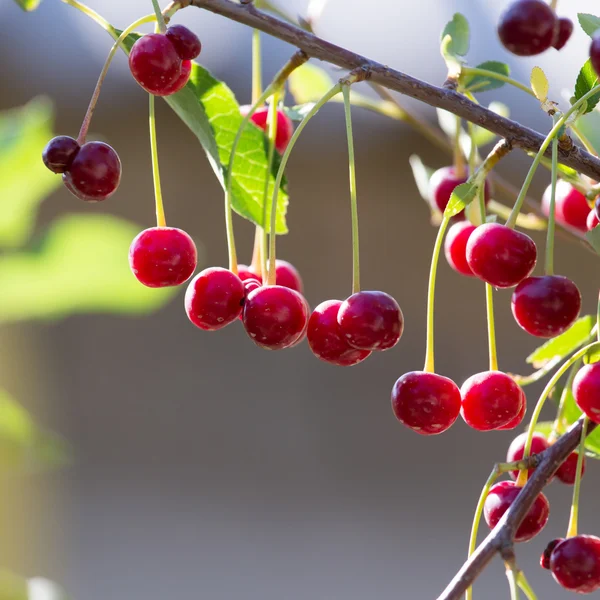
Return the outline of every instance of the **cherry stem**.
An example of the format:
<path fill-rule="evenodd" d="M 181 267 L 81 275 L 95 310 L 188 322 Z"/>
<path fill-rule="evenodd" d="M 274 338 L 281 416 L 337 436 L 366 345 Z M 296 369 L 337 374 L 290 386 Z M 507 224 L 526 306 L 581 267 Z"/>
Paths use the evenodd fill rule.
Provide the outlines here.
<path fill-rule="evenodd" d="M 514 568 L 511 566 L 507 565 L 506 573 L 509 585 L 510 591 L 510 600 L 519 600 L 519 594 L 517 584 L 517 577 Z"/>
<path fill-rule="evenodd" d="M 277 131 L 277 112 L 280 93 L 280 88 L 273 94 L 269 108 L 268 115 L 269 163 L 265 185 L 265 189 L 263 209 L 263 223 L 266 223 L 266 212 L 269 181 L 274 155 L 274 148 Z M 275 193 L 270 206 L 269 253 L 269 266 L 267 278 L 267 285 L 276 285 L 276 240 L 277 202 L 278 194 Z"/>
<path fill-rule="evenodd" d="M 555 228 L 556 214 L 555 216 L 556 206 L 556 194 L 558 167 L 558 140 L 555 136 L 552 141 L 552 158 L 551 181 L 551 193 L 547 231 L 545 255 L 545 275 L 553 275 L 554 271 L 554 248 Z"/>
<path fill-rule="evenodd" d="M 554 440 L 558 438 L 563 427 L 563 421 L 568 399 L 570 394 L 574 378 L 581 365 L 581 359 L 578 360 L 571 366 L 567 380 L 561 394 L 556 417 L 553 423 L 553 425 L 549 440 Z"/>
<path fill-rule="evenodd" d="M 155 106 L 155 98 L 153 94 L 149 94 L 149 121 L 150 139 L 152 166 L 156 211 L 157 227 L 166 227 L 166 222 L 161 187 L 159 168 L 156 131 Z"/>
<path fill-rule="evenodd" d="M 577 535 L 578 527 L 578 521 L 579 505 L 581 482 L 584 456 L 585 452 L 585 444 L 587 432 L 587 428 L 589 423 L 589 419 L 586 415 L 583 420 L 581 436 L 578 452 L 576 471 L 573 494 L 568 528 L 566 537 L 573 537 Z"/>
<path fill-rule="evenodd" d="M 558 0 L 551 0 L 550 7 L 554 12 L 556 12 L 557 4 L 558 4 Z"/>
<path fill-rule="evenodd" d="M 356 175 L 354 147 L 351 114 L 350 85 L 344 85 L 342 91 L 343 92 L 348 148 L 350 194 L 351 202 L 352 242 L 352 294 L 356 293 L 360 291 L 360 264 L 359 241 L 359 228 L 357 202 Z"/>
<path fill-rule="evenodd" d="M 460 138 L 462 130 L 462 119 L 457 116 L 456 119 L 456 130 L 454 138 L 453 154 L 454 160 L 454 164 L 455 176 L 459 178 L 463 177 L 465 174 L 465 164 L 463 155 L 460 143 Z"/>
<path fill-rule="evenodd" d="M 537 597 L 526 578 L 523 572 L 519 571 L 517 578 L 517 583 L 519 587 L 525 594 L 528 600 L 537 600 Z"/>
<path fill-rule="evenodd" d="M 129 34 L 138 27 L 142 25 L 156 20 L 155 15 L 148 15 L 137 20 L 128 27 L 121 33 L 116 41 L 111 48 L 103 67 L 97 82 L 80 129 L 77 140 L 80 146 L 85 143 L 86 138 L 94 111 L 101 91 L 102 85 L 107 74 L 110 65 L 118 48 Z"/>
<path fill-rule="evenodd" d="M 535 98 L 535 95 L 531 89 L 525 85 L 507 76 L 488 70 L 475 67 L 463 67 L 461 71 L 461 76 L 473 76 L 477 75 L 498 80 L 513 86 L 525 92 Z M 476 91 L 475 89 L 470 91 Z"/>
<path fill-rule="evenodd" d="M 444 216 L 440 225 L 438 231 L 434 246 L 429 276 L 427 304 L 427 317 L 426 352 L 424 370 L 426 372 L 434 373 L 434 302 L 437 267 L 445 233 L 450 221 L 450 217 Z"/>
<path fill-rule="evenodd" d="M 162 13 L 159 5 L 158 0 L 152 0 L 152 3 L 155 13 L 159 31 L 164 34 L 167 28 L 164 17 Z"/>
<path fill-rule="evenodd" d="M 545 402 L 550 393 L 567 370 L 577 361 L 585 355 L 590 348 L 594 346 L 596 342 L 585 346 L 575 353 L 560 367 L 546 385 L 534 409 L 529 426 L 527 438 L 523 454 L 523 459 L 527 459 L 530 455 L 533 436 L 537 423 Z M 523 468 L 519 473 L 516 483 L 517 487 L 522 487 L 526 484 L 528 477 L 528 470 Z"/>
<path fill-rule="evenodd" d="M 252 35 L 252 102 L 254 103 L 260 98 L 262 90 L 262 76 L 261 53 L 261 43 L 260 32 L 258 29 L 254 29 Z"/>

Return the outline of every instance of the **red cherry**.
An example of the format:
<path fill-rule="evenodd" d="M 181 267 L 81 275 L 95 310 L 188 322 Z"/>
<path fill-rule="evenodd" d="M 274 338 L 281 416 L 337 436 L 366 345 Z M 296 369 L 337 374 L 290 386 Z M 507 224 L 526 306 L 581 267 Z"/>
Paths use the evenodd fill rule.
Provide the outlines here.
<path fill-rule="evenodd" d="M 242 281 L 229 270 L 218 267 L 212 267 L 201 271 L 190 283 L 186 291 L 184 304 L 187 315 L 191 322 L 202 330 L 211 331 L 220 329 L 235 321 L 240 314 L 244 303 L 245 291 Z"/>
<path fill-rule="evenodd" d="M 338 300 L 331 300 L 320 303 L 314 310 L 308 321 L 307 337 L 310 349 L 321 360 L 340 366 L 352 366 L 366 359 L 372 352 L 365 350 L 361 350 L 351 347 L 343 336 L 338 323 L 338 315 L 342 302 Z"/>
<path fill-rule="evenodd" d="M 574 28 L 573 22 L 567 18 L 559 18 L 558 21 L 558 31 L 556 35 L 555 39 L 553 43 L 553 47 L 557 50 L 561 50 L 565 45 L 571 36 Z"/>
<path fill-rule="evenodd" d="M 170 95 L 176 93 L 185 87 L 185 86 L 189 80 L 191 72 L 191 66 L 192 64 L 190 60 L 182 60 L 181 71 L 180 76 L 171 84 L 163 89 L 163 93 L 160 95 L 165 96 Z"/>
<path fill-rule="evenodd" d="M 524 449 L 527 437 L 527 431 L 518 435 L 511 443 L 508 449 L 506 461 L 509 462 L 514 462 L 522 460 L 524 453 Z M 541 453 L 548 449 L 550 445 L 545 437 L 541 434 L 537 432 L 534 432 L 531 447 L 530 456 L 536 455 Z M 519 473 L 518 469 L 510 472 L 510 476 L 514 479 L 517 479 Z M 527 471 L 530 478 L 534 471 L 533 467 Z"/>
<path fill-rule="evenodd" d="M 142 36 L 132 46 L 129 57 L 129 64 L 132 75 L 142 88 L 152 94 L 162 96 L 173 92 L 168 91 L 181 75 L 182 62 L 173 44 L 165 35 L 158 33 L 151 33 Z"/>
<path fill-rule="evenodd" d="M 566 277 L 555 275 L 545 275 L 547 276 L 530 277 L 522 281 L 513 292 L 511 303 L 513 315 L 520 327 L 530 334 L 538 337 L 549 338 L 559 335 L 569 329 L 579 316 L 581 305 L 581 295 L 576 285 Z"/>
<path fill-rule="evenodd" d="M 56 136 L 50 140 L 44 149 L 42 155 L 43 162 L 48 169 L 55 173 L 63 173 L 67 171 L 80 149 L 79 143 L 73 138 L 69 136 Z"/>
<path fill-rule="evenodd" d="M 600 224 L 600 220 L 599 220 L 595 209 L 591 209 L 589 213 L 587 218 L 586 219 L 586 231 L 590 231 Z"/>
<path fill-rule="evenodd" d="M 542 53 L 551 46 L 557 33 L 557 20 L 554 12 L 549 5 L 541 0 L 517 0 L 501 15 L 498 27 L 498 33 L 500 40 L 507 50 L 519 56 L 529 56 Z"/>
<path fill-rule="evenodd" d="M 468 240 L 470 236 L 476 228 L 476 227 L 467 220 L 455 222 L 449 229 L 445 239 L 444 250 L 447 261 L 452 268 L 459 273 L 468 276 L 474 276 L 472 271 L 467 262 L 466 255 L 466 248 Z"/>
<path fill-rule="evenodd" d="M 494 528 L 518 496 L 522 488 L 516 486 L 514 481 L 501 481 L 492 486 L 484 503 L 484 517 L 490 529 Z M 521 542 L 529 541 L 539 533 L 547 523 L 550 508 L 548 500 L 544 494 L 540 493 L 516 532 L 514 542 Z"/>
<path fill-rule="evenodd" d="M 248 334 L 255 343 L 263 348 L 275 350 L 286 348 L 294 344 L 304 334 L 308 317 L 308 305 L 300 293 L 282 286 L 275 285 L 262 287 L 253 291 L 247 296 L 244 304 L 243 317 L 244 326 Z"/>
<path fill-rule="evenodd" d="M 570 485 L 574 485 L 577 471 L 578 453 L 576 452 L 572 452 L 556 471 L 556 477 L 563 483 Z M 581 476 L 582 478 L 585 472 L 585 457 L 583 457 Z"/>
<path fill-rule="evenodd" d="M 277 130 L 275 142 L 275 147 L 280 154 L 284 152 L 294 132 L 293 123 L 289 117 L 282 110 L 277 110 Z M 255 111 L 250 119 L 254 124 L 265 131 L 267 131 L 267 126 L 269 107 L 265 106 L 259 108 Z M 245 116 L 251 107 L 247 105 L 242 105 L 240 109 L 242 115 Z"/>
<path fill-rule="evenodd" d="M 557 538 L 550 541 L 547 545 L 542 554 L 540 558 L 540 565 L 543 569 L 550 570 L 550 560 L 551 554 L 555 547 L 565 539 L 563 538 Z"/>
<path fill-rule="evenodd" d="M 143 284 L 149 287 L 164 287 L 180 285 L 191 277 L 197 265 L 197 249 L 191 237 L 185 232 L 177 228 L 165 227 L 156 227 L 147 229 L 138 234 L 131 244 L 129 252 L 129 265 L 136 278 Z"/>
<path fill-rule="evenodd" d="M 455 176 L 455 168 L 452 166 L 447 166 L 439 169 L 432 174 L 429 183 L 429 201 L 432 208 L 436 209 L 443 213 L 454 189 L 459 185 L 466 182 L 468 177 L 468 173 L 461 177 Z M 486 205 L 489 201 L 490 195 L 490 187 L 486 180 L 484 192 Z M 456 216 L 463 216 L 463 212 Z"/>
<path fill-rule="evenodd" d="M 456 420 L 460 411 L 461 399 L 459 389 L 453 381 L 438 374 L 419 371 L 403 374 L 396 382 L 392 390 L 392 409 L 397 419 L 415 432 L 424 435 L 434 435 L 446 431 Z"/>
<path fill-rule="evenodd" d="M 511 430 L 515 428 L 520 425 L 524 418 L 527 410 L 527 404 L 525 392 L 521 389 L 523 397 L 522 402 L 521 409 L 515 418 L 510 421 L 505 425 L 498 427 L 497 430 Z"/>
<path fill-rule="evenodd" d="M 561 541 L 553 550 L 550 557 L 550 569 L 556 582 L 567 590 L 578 593 L 592 593 L 600 588 L 600 538 L 587 535 L 578 535 Z"/>
<path fill-rule="evenodd" d="M 469 426 L 480 431 L 487 431 L 495 429 L 507 424 L 518 416 L 522 408 L 524 397 L 520 388 L 510 376 L 498 371 L 487 371 L 470 376 L 463 384 L 460 391 L 462 402 L 460 414 Z"/>
<path fill-rule="evenodd" d="M 600 74 L 600 32 L 597 31 L 593 36 L 590 48 L 590 59 L 593 67 L 596 72 L 596 74 Z"/>
<path fill-rule="evenodd" d="M 168 27 L 165 34 L 174 47 L 179 57 L 183 60 L 193 60 L 201 53 L 201 43 L 197 35 L 183 25 L 176 24 Z"/>
<path fill-rule="evenodd" d="M 555 209 L 556 221 L 562 224 L 576 229 L 583 232 L 587 231 L 586 222 L 590 208 L 585 196 L 564 180 L 559 180 L 556 189 Z M 547 186 L 542 198 L 542 210 L 545 215 L 549 217 L 550 211 L 551 186 Z"/>
<path fill-rule="evenodd" d="M 243 281 L 247 280 L 252 279 L 259 281 L 259 283 L 262 283 L 262 277 L 257 273 L 249 266 L 241 264 L 238 264 L 238 277 Z"/>
<path fill-rule="evenodd" d="M 297 269 L 290 263 L 284 260 L 276 259 L 276 281 L 277 285 L 289 288 L 303 294 L 303 283 L 300 275 Z"/>
<path fill-rule="evenodd" d="M 68 170 L 62 175 L 64 186 L 79 199 L 90 202 L 102 201 L 110 197 L 116 190 L 119 184 L 121 175 L 121 162 L 115 150 L 110 146 L 102 142 L 95 141 L 83 144 L 71 163 Z"/>
<path fill-rule="evenodd" d="M 600 362 L 583 366 L 576 375 L 573 382 L 573 391 L 574 397 L 579 408 L 594 422 L 600 423 Z"/>
<path fill-rule="evenodd" d="M 342 303 L 337 317 L 341 335 L 345 338 L 348 344 L 354 348 L 371 351 L 389 349 L 396 345 L 402 334 L 404 326 L 403 314 L 396 300 L 391 296 L 385 293 L 377 291 L 361 291 L 352 295 Z"/>
<path fill-rule="evenodd" d="M 537 251 L 534 241 L 528 236 L 503 225 L 495 223 L 487 223 L 477 227 L 468 239 L 466 251 L 467 262 L 473 273 L 481 279 L 498 288 L 508 288 L 516 285 L 532 273 L 537 259 Z"/>
<path fill-rule="evenodd" d="M 245 298 L 249 293 L 258 288 L 262 285 L 257 279 L 253 278 L 248 278 L 244 279 L 240 278 L 244 286 L 245 294 Z M 243 309 L 238 316 L 239 320 L 243 321 Z M 238 277 L 240 275 L 238 271 Z M 244 303 L 245 299 L 244 297 Z"/>

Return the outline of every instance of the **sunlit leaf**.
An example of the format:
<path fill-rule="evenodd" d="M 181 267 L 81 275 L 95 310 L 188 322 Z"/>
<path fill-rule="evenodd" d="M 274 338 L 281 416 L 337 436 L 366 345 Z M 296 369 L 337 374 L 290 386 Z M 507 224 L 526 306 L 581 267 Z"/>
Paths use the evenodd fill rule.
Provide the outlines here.
<path fill-rule="evenodd" d="M 599 84 L 599 80 L 589 58 L 583 66 L 578 74 L 575 86 L 574 96 L 571 101 L 572 105 Z M 600 100 L 600 92 L 593 95 L 585 101 L 585 106 L 581 112 L 581 114 L 585 114 L 593 110 Z"/>
<path fill-rule="evenodd" d="M 462 211 L 476 196 L 478 187 L 472 183 L 466 182 L 455 187 L 452 193 L 448 203 L 444 211 L 444 217 L 451 217 L 456 215 Z"/>
<path fill-rule="evenodd" d="M 318 101 L 333 87 L 334 83 L 332 79 L 324 69 L 311 63 L 305 63 L 293 71 L 288 78 L 288 83 L 290 91 L 298 104 L 303 104 Z"/>
<path fill-rule="evenodd" d="M 549 87 L 549 83 L 547 78 L 544 72 L 540 67 L 534 66 L 531 73 L 530 80 L 531 88 L 534 93 L 536 97 L 540 102 L 544 102 L 548 96 Z"/>

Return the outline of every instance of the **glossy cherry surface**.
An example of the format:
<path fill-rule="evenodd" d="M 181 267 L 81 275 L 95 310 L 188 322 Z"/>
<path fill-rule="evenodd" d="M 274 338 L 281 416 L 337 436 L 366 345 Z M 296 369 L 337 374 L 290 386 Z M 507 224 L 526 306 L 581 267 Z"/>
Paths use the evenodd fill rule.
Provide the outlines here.
<path fill-rule="evenodd" d="M 447 205 L 453 191 L 457 186 L 467 181 L 468 173 L 461 177 L 456 176 L 454 166 L 446 166 L 435 171 L 432 175 L 429 182 L 429 201 L 432 208 L 436 209 L 443 213 Z M 484 192 L 486 205 L 489 200 L 490 194 L 490 187 L 486 180 Z M 463 215 L 462 211 L 459 215 Z"/>
<path fill-rule="evenodd" d="M 587 594 L 600 589 L 600 538 L 588 535 L 578 535 L 564 540 L 555 547 L 550 556 L 550 569 L 555 580 L 565 589 L 576 593 Z"/>
<path fill-rule="evenodd" d="M 527 411 L 527 402 L 525 392 L 521 389 L 523 397 L 522 402 L 522 407 L 518 414 L 510 421 L 506 424 L 497 428 L 497 430 L 510 430 L 514 429 L 521 424 L 524 418 Z"/>
<path fill-rule="evenodd" d="M 56 136 L 50 140 L 44 149 L 42 155 L 43 162 L 48 169 L 55 173 L 64 173 L 69 167 L 74 159 L 80 148 L 79 143 L 73 138 L 69 136 Z"/>
<path fill-rule="evenodd" d="M 119 185 L 121 174 L 121 162 L 115 150 L 107 144 L 98 141 L 94 141 L 83 144 L 71 163 L 68 170 L 62 175 L 64 185 L 79 199 L 90 202 L 96 202 L 106 200 L 115 192 Z"/>
<path fill-rule="evenodd" d="M 419 371 L 414 371 L 402 375 L 394 385 L 391 396 L 393 412 L 398 420 L 417 433 L 424 435 L 432 435 L 439 434 L 447 430 L 456 420 L 459 414 L 461 405 L 461 398 L 459 389 L 453 381 L 438 374 Z"/>
<path fill-rule="evenodd" d="M 293 123 L 289 117 L 281 110 L 277 110 L 277 130 L 275 142 L 275 146 L 279 153 L 284 152 L 293 134 Z M 266 131 L 267 127 L 269 107 L 265 106 L 257 109 L 250 119 L 258 127 Z M 251 106 L 245 105 L 240 107 L 241 114 L 246 115 Z"/>
<path fill-rule="evenodd" d="M 215 266 L 201 271 L 190 283 L 186 291 L 184 303 L 186 312 L 191 322 L 202 330 L 212 331 L 220 329 L 231 323 L 238 318 L 242 310 L 246 293 L 244 285 L 237 275 L 226 269 Z"/>
<path fill-rule="evenodd" d="M 534 241 L 528 236 L 498 223 L 487 223 L 477 227 L 468 240 L 466 250 L 467 262 L 473 273 L 481 279 L 498 288 L 507 288 L 515 286 L 532 273 L 537 259 L 537 251 Z"/>
<path fill-rule="evenodd" d="M 260 275 L 253 270 L 250 266 L 242 264 L 238 264 L 238 275 L 241 280 L 244 281 L 251 279 L 257 280 L 262 284 L 262 279 Z"/>
<path fill-rule="evenodd" d="M 570 485 L 574 485 L 576 477 L 577 470 L 578 456 L 578 452 L 572 452 L 556 471 L 556 477 L 563 483 Z M 582 465 L 581 476 L 583 477 L 585 470 L 586 460 L 584 455 Z"/>
<path fill-rule="evenodd" d="M 180 76 L 181 72 L 182 61 L 172 43 L 165 35 L 158 33 L 152 33 L 141 36 L 132 46 L 129 57 L 129 64 L 132 75 L 142 88 L 152 94 L 162 96 L 171 93 L 170 89 Z"/>
<path fill-rule="evenodd" d="M 590 207 L 584 195 L 564 180 L 559 180 L 557 184 L 555 206 L 556 221 L 562 224 L 576 229 L 582 232 L 587 230 L 586 223 Z M 542 198 L 542 209 L 545 215 L 549 216 L 550 210 L 551 186 L 547 186 Z"/>
<path fill-rule="evenodd" d="M 454 223 L 449 229 L 444 242 L 444 253 L 449 264 L 454 270 L 463 275 L 470 276 L 474 276 L 472 271 L 467 262 L 466 255 L 466 248 L 468 240 L 470 236 L 476 228 L 476 226 L 465 220 Z"/>
<path fill-rule="evenodd" d="M 342 302 L 338 300 L 329 300 L 318 305 L 311 314 L 308 322 L 307 337 L 309 346 L 314 355 L 326 362 L 340 366 L 352 366 L 362 361 L 370 355 L 370 351 L 357 349 L 350 346 L 342 334 L 338 322 L 338 315 Z"/>
<path fill-rule="evenodd" d="M 557 50 L 561 50 L 565 46 L 567 42 L 570 38 L 573 32 L 574 27 L 573 22 L 569 19 L 563 17 L 558 19 L 558 32 L 557 32 L 553 43 L 553 47 Z"/>
<path fill-rule="evenodd" d="M 179 57 L 183 60 L 192 60 L 198 57 L 201 51 L 201 43 L 197 35 L 185 26 L 179 24 L 175 24 L 168 27 L 165 34 L 174 47 Z"/>
<path fill-rule="evenodd" d="M 516 486 L 514 481 L 501 481 L 492 486 L 484 503 L 484 516 L 489 528 L 493 529 L 518 496 L 522 488 Z M 532 506 L 516 532 L 514 540 L 518 542 L 529 541 L 543 529 L 548 520 L 550 509 L 548 500 L 544 494 L 540 493 L 536 498 Z"/>
<path fill-rule="evenodd" d="M 292 264 L 287 261 L 279 259 L 276 259 L 276 284 L 294 290 L 302 294 L 303 292 L 303 283 L 299 272 Z"/>
<path fill-rule="evenodd" d="M 571 327 L 579 315 L 581 307 L 581 295 L 576 285 L 566 277 L 555 275 L 548 275 L 544 276 L 530 277 L 521 282 L 513 293 L 511 303 L 513 315 L 520 327 L 530 334 L 538 337 L 549 338 L 561 334 Z"/>
<path fill-rule="evenodd" d="M 129 252 L 129 265 L 136 278 L 143 284 L 149 287 L 164 287 L 180 285 L 189 279 L 195 270 L 197 263 L 197 249 L 191 237 L 185 232 L 177 228 L 165 227 L 156 227 L 144 230 L 133 240 Z"/>
<path fill-rule="evenodd" d="M 190 60 L 183 60 L 181 66 L 181 71 L 179 77 L 171 84 L 163 89 L 162 95 L 165 96 L 171 95 L 183 89 L 189 80 L 191 72 L 191 64 L 192 64 Z"/>
<path fill-rule="evenodd" d="M 543 569 L 550 570 L 550 560 L 551 554 L 555 547 L 565 539 L 563 538 L 557 538 L 550 541 L 547 545 L 542 554 L 540 558 L 540 565 Z"/>
<path fill-rule="evenodd" d="M 573 381 L 573 392 L 575 400 L 580 409 L 594 422 L 600 423 L 600 363 L 597 363 L 585 365 L 578 371 Z"/>
<path fill-rule="evenodd" d="M 592 39 L 590 50 L 590 59 L 593 67 L 596 73 L 600 75 L 600 31 L 596 31 Z"/>
<path fill-rule="evenodd" d="M 523 432 L 516 437 L 511 443 L 507 452 L 506 462 L 514 462 L 522 460 L 524 455 L 524 449 L 527 437 L 527 432 Z M 534 432 L 532 440 L 530 455 L 531 456 L 539 454 L 549 448 L 549 444 L 546 438 L 541 434 L 537 432 Z M 510 476 L 514 479 L 517 479 L 519 473 L 518 469 L 510 472 Z M 528 474 L 529 478 L 533 474 L 534 469 L 529 469 Z"/>

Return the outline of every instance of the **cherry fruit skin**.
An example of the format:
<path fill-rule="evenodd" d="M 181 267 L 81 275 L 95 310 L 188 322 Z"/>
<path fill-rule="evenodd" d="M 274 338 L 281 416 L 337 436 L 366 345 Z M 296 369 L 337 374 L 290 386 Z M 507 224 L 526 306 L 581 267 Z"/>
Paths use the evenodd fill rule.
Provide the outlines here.
<path fill-rule="evenodd" d="M 557 538 L 550 541 L 547 545 L 542 554 L 540 558 L 540 565 L 543 569 L 550 570 L 550 560 L 551 554 L 555 547 L 565 539 L 563 538 Z"/>
<path fill-rule="evenodd" d="M 493 430 L 505 425 L 517 417 L 521 411 L 524 400 L 524 396 L 521 389 L 511 377 L 499 371 L 485 371 L 469 377 L 463 384 L 460 390 L 462 400 L 461 409 L 461 415 L 467 424 L 474 429 L 481 431 Z"/>
<path fill-rule="evenodd" d="M 528 333 L 537 337 L 550 338 L 565 332 L 576 320 L 579 315 L 581 307 L 581 295 L 576 285 L 566 277 L 555 275 L 548 275 L 544 276 L 529 277 L 521 282 L 513 293 L 511 303 L 513 315 L 520 327 Z"/>
<path fill-rule="evenodd" d="M 284 260 L 276 259 L 276 281 L 277 285 L 289 288 L 303 294 L 303 283 L 299 272 L 292 264 Z"/>
<path fill-rule="evenodd" d="M 44 149 L 42 155 L 43 162 L 48 169 L 57 174 L 66 172 L 69 168 L 80 148 L 79 142 L 70 136 L 56 136 L 50 140 Z"/>
<path fill-rule="evenodd" d="M 558 180 L 556 190 L 555 208 L 556 220 L 563 225 L 574 228 L 582 232 L 587 231 L 586 223 L 590 208 L 585 196 L 564 180 Z M 547 186 L 542 198 L 542 210 L 545 215 L 549 217 L 550 211 L 551 186 Z"/>
<path fill-rule="evenodd" d="M 257 282 L 262 283 L 262 277 L 258 274 L 253 271 L 251 267 L 243 264 L 238 264 L 238 277 L 243 281 L 249 280 L 253 279 L 259 281 Z"/>
<path fill-rule="evenodd" d="M 203 270 L 191 281 L 186 291 L 184 304 L 187 315 L 191 322 L 199 328 L 206 331 L 213 331 L 223 328 L 237 319 L 241 313 L 246 293 L 244 285 L 237 275 L 226 269 L 219 267 L 211 267 Z"/>
<path fill-rule="evenodd" d="M 89 202 L 96 202 L 106 200 L 115 192 L 119 185 L 121 174 L 121 162 L 115 150 L 107 144 L 98 141 L 94 141 L 83 144 L 71 163 L 68 170 L 63 175 L 63 183 L 71 193 L 80 199 Z"/>
<path fill-rule="evenodd" d="M 468 173 L 462 177 L 458 177 L 455 173 L 455 168 L 452 166 L 446 166 L 435 171 L 432 175 L 429 182 L 429 202 L 433 209 L 436 209 L 443 213 L 447 205 L 453 191 L 457 186 L 467 181 Z M 490 196 L 490 187 L 486 180 L 484 188 L 485 202 L 488 203 Z M 456 216 L 463 216 L 463 212 Z"/>
<path fill-rule="evenodd" d="M 528 236 L 503 225 L 495 223 L 487 223 L 478 226 L 468 239 L 466 250 L 467 262 L 473 273 L 481 279 L 498 288 L 507 288 L 515 286 L 531 274 L 535 266 L 537 258 L 537 251 L 534 241 Z"/>
<path fill-rule="evenodd" d="M 183 89 L 189 80 L 191 72 L 191 64 L 192 64 L 190 60 L 183 60 L 181 66 L 181 72 L 178 78 L 171 84 L 163 89 L 163 96 L 171 95 Z"/>
<path fill-rule="evenodd" d="M 577 373 L 573 381 L 573 392 L 575 400 L 579 408 L 594 422 L 600 423 L 600 362 L 583 366 Z"/>
<path fill-rule="evenodd" d="M 181 73 L 182 61 L 173 44 L 166 35 L 158 33 L 150 33 L 139 38 L 132 46 L 129 57 L 129 64 L 132 75 L 142 88 L 154 95 L 163 96 L 173 92 L 168 90 L 178 79 Z"/>
<path fill-rule="evenodd" d="M 308 306 L 302 295 L 294 290 L 278 285 L 273 286 L 264 286 L 249 293 L 244 303 L 243 322 L 247 333 L 256 344 L 266 349 L 276 350 L 287 348 L 299 340 L 305 333 L 308 320 Z"/>
<path fill-rule="evenodd" d="M 550 569 L 554 578 L 564 589 L 574 592 L 583 594 L 592 593 L 600 588 L 600 538 L 588 535 L 579 535 L 565 539 L 557 544 L 550 556 Z"/>
<path fill-rule="evenodd" d="M 497 428 L 497 430 L 510 430 L 514 429 L 521 424 L 525 416 L 527 409 L 527 402 L 525 392 L 521 389 L 523 397 L 522 402 L 522 407 L 518 414 L 510 421 L 506 424 Z"/>
<path fill-rule="evenodd" d="M 540 54 L 552 46 L 557 34 L 557 20 L 554 12 L 547 3 L 541 0 L 517 0 L 501 15 L 498 27 L 498 34 L 501 42 L 507 50 L 518 56 L 530 56 Z"/>
<path fill-rule="evenodd" d="M 391 393 L 392 409 L 397 419 L 412 430 L 422 435 L 434 435 L 442 433 L 451 427 L 458 417 L 461 405 L 461 398 L 459 389 L 453 381 L 438 374 L 420 371 L 414 371 L 402 375 L 395 383 Z"/>
<path fill-rule="evenodd" d="M 402 334 L 404 326 L 404 319 L 400 307 L 394 298 L 388 294 L 378 291 L 361 291 L 352 295 L 342 303 L 337 318 L 341 334 L 350 346 L 357 349 L 373 351 L 390 349 L 397 344 Z"/>
<path fill-rule="evenodd" d="M 185 26 L 178 24 L 169 26 L 165 34 L 174 47 L 179 57 L 183 60 L 192 60 L 198 57 L 201 51 L 201 43 L 197 35 Z"/>
<path fill-rule="evenodd" d="M 520 434 L 513 440 L 508 448 L 506 462 L 514 462 L 522 460 L 524 455 L 524 450 L 528 433 L 526 432 Z M 549 448 L 549 444 L 546 438 L 541 434 L 537 432 L 534 432 L 531 445 L 530 456 L 542 453 Z M 519 472 L 518 470 L 510 471 L 510 475 L 513 479 L 517 479 Z M 528 470 L 528 475 L 529 477 L 534 473 L 534 468 Z"/>
<path fill-rule="evenodd" d="M 283 153 L 287 147 L 294 131 L 292 120 L 281 110 L 277 110 L 277 129 L 275 143 L 275 147 L 279 153 Z M 269 107 L 260 107 L 255 111 L 250 119 L 254 124 L 267 132 Z M 246 115 L 250 108 L 248 105 L 244 105 L 240 107 L 241 115 Z"/>
<path fill-rule="evenodd" d="M 321 303 L 314 309 L 308 321 L 307 337 L 310 349 L 317 358 L 329 363 L 340 366 L 353 366 L 366 359 L 372 353 L 367 350 L 361 350 L 350 346 L 341 331 L 338 321 L 339 310 L 343 303 L 339 300 L 330 300 Z"/>
<path fill-rule="evenodd" d="M 197 249 L 191 237 L 185 232 L 177 228 L 165 227 L 157 227 L 147 229 L 138 234 L 131 244 L 129 252 L 129 264 L 132 271 L 138 281 L 148 287 L 156 288 L 180 285 L 189 279 L 195 270 L 197 263 Z"/>
<path fill-rule="evenodd" d="M 596 72 L 596 74 L 600 74 L 600 32 L 597 31 L 592 38 L 590 49 L 590 59 L 593 67 Z"/>
<path fill-rule="evenodd" d="M 560 50 L 564 47 L 571 36 L 574 28 L 573 22 L 567 18 L 558 18 L 558 31 L 552 45 L 556 50 Z"/>
<path fill-rule="evenodd" d="M 492 486 L 484 503 L 484 516 L 489 528 L 493 529 L 518 496 L 522 488 L 517 486 L 514 481 L 501 481 Z M 529 541 L 543 529 L 548 520 L 550 509 L 548 500 L 544 494 L 540 493 L 536 498 L 532 506 L 516 532 L 514 542 L 521 542 Z"/>
<path fill-rule="evenodd" d="M 466 255 L 466 248 L 468 240 L 470 236 L 477 227 L 467 220 L 455 222 L 449 229 L 444 242 L 444 250 L 446 258 L 449 264 L 454 270 L 463 275 L 470 276 L 474 276 L 472 271 L 467 262 Z"/>
<path fill-rule="evenodd" d="M 574 485 L 577 471 L 578 453 L 576 452 L 572 452 L 556 471 L 556 477 L 563 483 L 570 485 Z M 585 472 L 585 455 L 583 458 L 581 473 L 581 477 L 583 477 Z"/>
<path fill-rule="evenodd" d="M 589 213 L 587 218 L 586 219 L 586 231 L 590 231 L 596 227 L 600 224 L 600 220 L 599 220 L 595 209 L 592 209 Z"/>

